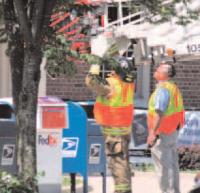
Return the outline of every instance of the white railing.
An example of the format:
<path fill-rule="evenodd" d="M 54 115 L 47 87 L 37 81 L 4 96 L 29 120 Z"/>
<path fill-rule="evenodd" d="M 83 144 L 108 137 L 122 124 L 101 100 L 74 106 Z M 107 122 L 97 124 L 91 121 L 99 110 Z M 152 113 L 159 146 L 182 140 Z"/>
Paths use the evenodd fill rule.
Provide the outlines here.
<path fill-rule="evenodd" d="M 128 25 L 134 25 L 143 23 L 145 20 L 145 15 L 148 14 L 147 12 L 143 10 L 136 13 L 131 14 L 127 16 L 117 20 L 109 23 L 104 27 L 100 27 L 99 30 L 101 32 L 103 32 L 116 26 L 119 27 L 120 27 Z M 107 2 L 127 1 L 129 0 L 90 0 L 93 1 L 103 1 L 109 3 Z M 171 0 L 166 0 L 162 2 L 162 5 L 166 6 L 169 5 L 174 1 Z M 194 3 L 195 5 L 198 4 L 199 6 L 199 0 L 193 0 L 191 4 L 194 8 Z M 136 17 L 139 16 L 138 20 L 133 18 Z M 180 2 L 179 4 L 181 4 Z M 198 5 L 197 7 L 199 7 Z"/>
<path fill-rule="evenodd" d="M 131 25 L 140 24 L 145 21 L 145 16 L 146 12 L 143 10 L 144 11 L 140 11 L 136 13 L 131 14 L 127 16 L 117 20 L 113 22 L 108 23 L 105 27 L 102 27 L 98 30 L 102 32 L 103 32 L 115 26 L 121 27 L 122 26 L 133 24 Z M 115 2 L 130 1 L 128 0 L 90 0 L 93 1 L 99 1 L 99 2 L 101 1 L 105 3 L 107 2 L 107 3 L 111 2 Z M 162 2 L 162 5 L 168 5 L 172 3 L 172 0 L 166 0 Z M 138 20 L 133 18 L 136 17 L 139 16 Z"/>
<path fill-rule="evenodd" d="M 128 24 L 138 24 L 142 23 L 145 19 L 144 14 L 146 12 L 142 11 L 139 11 L 139 12 L 132 14 L 131 14 L 127 16 L 117 20 L 113 22 L 111 22 L 107 25 L 105 27 L 101 27 L 100 30 L 102 32 L 103 32 L 115 26 L 124 26 Z M 139 18 L 137 19 L 133 19 L 136 17 L 139 16 Z"/>

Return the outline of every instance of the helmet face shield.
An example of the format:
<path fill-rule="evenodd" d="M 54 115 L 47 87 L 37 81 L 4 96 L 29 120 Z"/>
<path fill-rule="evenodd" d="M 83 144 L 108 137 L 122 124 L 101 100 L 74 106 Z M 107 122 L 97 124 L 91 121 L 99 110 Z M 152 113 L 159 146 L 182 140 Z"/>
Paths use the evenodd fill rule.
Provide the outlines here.
<path fill-rule="evenodd" d="M 124 59 L 120 59 L 119 62 L 120 68 L 124 69 L 128 69 L 129 65 L 127 60 Z"/>
<path fill-rule="evenodd" d="M 136 77 L 136 69 L 133 64 L 124 57 L 120 57 L 117 61 L 117 65 L 115 69 L 114 69 L 116 73 L 120 76 L 123 81 L 128 82 L 133 82 Z"/>
<path fill-rule="evenodd" d="M 136 79 L 137 70 L 136 68 L 131 61 L 129 61 L 124 57 L 119 57 L 117 58 L 112 58 L 112 60 L 109 60 L 109 63 L 105 62 L 105 63 L 101 65 L 100 75 L 102 78 L 106 78 L 110 75 L 112 71 L 116 71 L 115 72 L 123 81 L 128 82 L 134 82 L 135 77 Z"/>

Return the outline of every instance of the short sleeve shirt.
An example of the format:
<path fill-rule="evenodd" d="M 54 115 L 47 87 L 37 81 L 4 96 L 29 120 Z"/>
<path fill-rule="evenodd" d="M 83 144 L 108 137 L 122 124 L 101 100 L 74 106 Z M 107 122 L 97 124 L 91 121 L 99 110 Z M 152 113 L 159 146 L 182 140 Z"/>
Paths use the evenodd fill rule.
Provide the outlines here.
<path fill-rule="evenodd" d="M 169 104 L 170 99 L 170 95 L 168 90 L 164 88 L 159 88 L 156 92 L 154 104 L 155 104 L 155 109 L 160 111 L 164 113 L 166 111 Z"/>

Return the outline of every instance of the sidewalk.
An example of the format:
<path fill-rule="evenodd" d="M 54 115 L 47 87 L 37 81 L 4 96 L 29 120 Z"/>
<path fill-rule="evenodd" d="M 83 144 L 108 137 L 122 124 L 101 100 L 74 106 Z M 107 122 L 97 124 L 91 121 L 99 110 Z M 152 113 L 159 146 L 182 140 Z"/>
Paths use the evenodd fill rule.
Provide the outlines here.
<path fill-rule="evenodd" d="M 158 193 L 158 188 L 157 179 L 154 172 L 141 172 L 137 171 L 136 170 L 135 175 L 132 179 L 132 189 L 133 193 Z M 195 174 L 196 173 L 191 173 L 181 172 L 180 175 L 180 183 L 181 193 L 188 193 L 188 191 L 192 189 L 193 185 L 193 181 Z M 93 177 L 89 177 L 89 182 L 88 193 L 102 193 L 102 178 L 99 176 L 91 176 Z M 105 193 L 113 193 L 114 187 L 112 177 L 108 176 L 107 179 L 107 192 Z M 82 185 L 78 185 L 77 189 L 77 193 L 81 193 L 83 192 L 82 187 Z M 64 191 L 64 193 L 68 193 L 68 191 Z"/>

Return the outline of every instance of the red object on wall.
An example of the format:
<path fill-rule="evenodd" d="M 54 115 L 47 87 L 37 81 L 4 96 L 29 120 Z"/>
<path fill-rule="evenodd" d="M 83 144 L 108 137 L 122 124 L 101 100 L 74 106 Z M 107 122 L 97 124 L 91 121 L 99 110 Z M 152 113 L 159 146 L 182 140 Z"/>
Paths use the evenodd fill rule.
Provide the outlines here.
<path fill-rule="evenodd" d="M 75 4 L 83 4 L 87 5 L 91 4 L 91 0 L 76 0 Z"/>
<path fill-rule="evenodd" d="M 85 50 L 79 50 L 80 55 L 81 54 L 85 54 L 89 53 L 89 51 L 84 49 Z"/>
<path fill-rule="evenodd" d="M 71 47 L 72 50 L 75 50 L 81 48 L 79 47 L 84 47 L 85 46 L 85 42 L 74 42 Z"/>
<path fill-rule="evenodd" d="M 84 34 L 77 34 L 75 35 L 70 37 L 67 39 L 71 41 L 84 38 L 86 35 Z"/>
<path fill-rule="evenodd" d="M 51 15 L 51 19 L 53 20 L 57 19 L 60 15 L 59 13 L 55 13 Z"/>
<path fill-rule="evenodd" d="M 75 4 L 83 5 L 83 4 L 87 5 L 91 5 L 95 6 L 96 5 L 100 5 L 98 4 L 105 2 L 102 0 L 76 0 Z"/>
<path fill-rule="evenodd" d="M 81 54 L 89 53 L 89 49 L 87 48 L 90 48 L 90 43 L 88 42 L 74 42 L 71 47 L 71 50 L 73 50 L 77 51 Z"/>
<path fill-rule="evenodd" d="M 70 15 L 70 13 L 68 12 L 64 14 L 50 24 L 50 27 L 53 27 L 62 21 Z M 53 16 L 56 17 L 56 16 L 57 15 Z"/>
<path fill-rule="evenodd" d="M 89 42 L 74 42 L 71 47 L 72 50 L 81 49 L 85 49 L 89 47 L 90 47 Z"/>
<path fill-rule="evenodd" d="M 80 19 L 81 18 L 77 17 L 76 18 L 72 20 L 72 21 L 61 28 L 56 32 L 63 32 L 69 28 L 77 23 Z"/>
<path fill-rule="evenodd" d="M 104 15 L 101 15 L 101 26 L 104 27 L 105 25 Z"/>
<path fill-rule="evenodd" d="M 71 30 L 73 31 L 65 32 L 65 35 L 69 36 L 67 35 L 73 35 L 77 33 L 80 29 L 81 28 L 76 28 L 78 29 Z"/>

